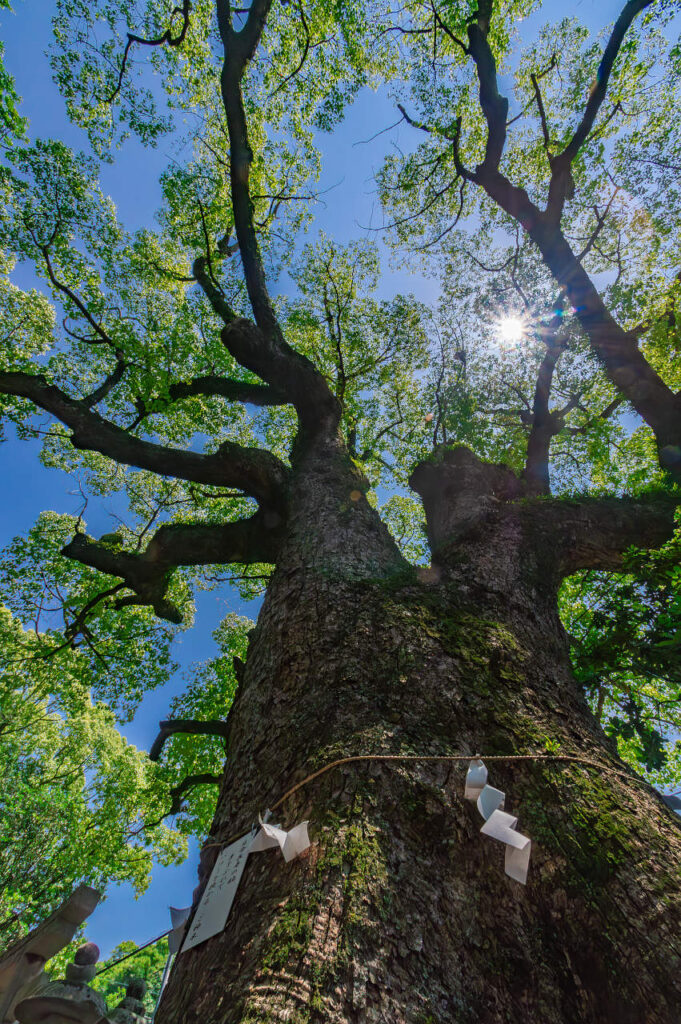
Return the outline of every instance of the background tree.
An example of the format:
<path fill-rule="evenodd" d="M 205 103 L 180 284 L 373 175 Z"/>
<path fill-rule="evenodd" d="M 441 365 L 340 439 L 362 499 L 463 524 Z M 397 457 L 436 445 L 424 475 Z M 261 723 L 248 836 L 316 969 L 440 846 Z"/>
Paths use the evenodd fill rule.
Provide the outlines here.
<path fill-rule="evenodd" d="M 227 3 L 102 5 L 60 0 L 53 65 L 73 120 L 86 129 L 100 157 L 129 131 L 151 144 L 168 131 L 185 132 L 191 158 L 164 174 L 158 227 L 128 235 L 97 184 L 97 162 L 51 140 L 8 147 L 2 181 L 8 212 L 1 231 L 8 258 L 33 262 L 52 300 L 5 286 L 12 308 L 0 375 L 4 411 L 27 434 L 40 429 L 35 410 L 49 415 L 43 460 L 78 472 L 89 492 L 114 495 L 124 509 L 117 532 L 93 539 L 80 514 L 52 572 L 68 574 L 63 650 L 94 667 L 116 646 L 118 631 L 145 647 L 138 628 L 152 613 L 175 626 L 191 615 L 191 588 L 212 585 L 229 564 L 248 588 L 267 581 L 264 605 L 246 649 L 237 623 L 224 628 L 238 661 L 204 676 L 220 703 L 215 729 L 195 720 L 206 688 L 200 685 L 175 707 L 200 737 L 166 725 L 154 750 L 169 773 L 184 744 L 213 784 L 220 743 L 228 753 L 210 835 L 202 849 L 198 898 L 220 848 L 297 783 L 335 759 L 356 754 L 494 756 L 494 777 L 536 845 L 527 889 L 504 878 L 496 848 L 481 841 L 475 811 L 461 800 L 462 773 L 443 761 L 357 763 L 320 774 L 282 803 L 283 823 L 312 819 L 313 850 L 295 864 L 251 858 L 226 931 L 179 958 L 159 1013 L 161 1021 L 351 1020 L 499 1020 L 519 1006 L 528 1022 L 675 1020 L 678 1003 L 679 831 L 670 810 L 620 759 L 615 747 L 658 772 L 662 763 L 661 708 L 674 705 L 676 456 L 681 440 L 676 374 L 674 234 L 657 224 L 674 199 L 666 168 L 675 139 L 638 99 L 645 95 L 662 52 L 668 69 L 662 106 L 676 98 L 676 52 L 654 4 L 627 3 L 603 49 L 566 22 L 517 62 L 518 79 L 538 114 L 540 131 L 508 141 L 508 104 L 499 93 L 496 64 L 512 58 L 513 26 L 524 5 L 362 5 Z M 440 307 L 429 312 L 410 297 L 376 299 L 377 260 L 369 245 L 342 247 L 323 237 L 290 264 L 295 295 L 271 299 L 268 287 L 314 201 L 314 131 L 333 128 L 359 87 L 382 79 L 405 84 L 418 109 L 402 114 L 426 138 L 425 149 L 387 164 L 380 185 L 398 239 L 439 252 L 445 276 Z M 658 168 L 646 233 L 618 200 L 623 153 L 638 139 Z M 586 572 L 619 573 L 617 605 L 632 641 L 615 667 L 603 638 L 618 617 L 600 612 L 599 578 Z M 557 597 L 566 578 L 563 599 L 578 671 L 573 673 Z M 206 811 L 191 786 L 190 827 L 202 827 Z M 470 214 L 474 236 L 462 244 L 455 221 Z M 414 523 L 424 513 L 430 554 L 424 566 L 422 541 Z M 597 760 L 597 772 L 562 757 Z M 396 492 L 407 481 L 423 503 Z M 632 545 L 661 553 L 630 557 Z M 631 23 L 649 5 L 640 33 Z"/>

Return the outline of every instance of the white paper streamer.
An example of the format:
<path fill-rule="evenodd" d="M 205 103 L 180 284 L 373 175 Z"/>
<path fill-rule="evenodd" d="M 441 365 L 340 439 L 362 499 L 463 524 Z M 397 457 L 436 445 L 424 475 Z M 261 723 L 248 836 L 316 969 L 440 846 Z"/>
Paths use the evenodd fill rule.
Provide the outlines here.
<path fill-rule="evenodd" d="M 479 794 L 477 801 L 477 807 L 482 817 L 486 820 L 498 809 L 503 809 L 505 801 L 505 793 L 491 786 L 486 785 Z"/>
<path fill-rule="evenodd" d="M 472 760 L 468 769 L 465 782 L 465 789 L 464 798 L 471 800 L 477 800 L 481 792 L 487 783 L 488 773 L 487 769 L 482 760 Z"/>
<path fill-rule="evenodd" d="M 265 823 L 261 820 L 261 828 L 250 848 L 250 852 L 257 852 L 279 846 L 286 862 L 290 861 L 308 849 L 310 842 L 307 829 L 308 821 L 304 821 L 287 832 L 279 827 Z"/>
<path fill-rule="evenodd" d="M 522 884 L 526 884 L 531 850 L 531 840 L 516 831 L 517 818 L 503 811 L 506 796 L 503 792 L 487 784 L 488 771 L 481 760 L 477 759 L 470 762 L 466 778 L 464 797 L 470 800 L 476 800 L 478 809 L 485 822 L 481 829 L 482 833 L 506 844 L 505 873 Z"/>
<path fill-rule="evenodd" d="M 531 848 L 531 840 L 515 831 L 518 819 L 496 808 L 482 827 L 480 832 L 506 844 L 505 865 L 505 873 L 522 884 L 526 884 Z"/>

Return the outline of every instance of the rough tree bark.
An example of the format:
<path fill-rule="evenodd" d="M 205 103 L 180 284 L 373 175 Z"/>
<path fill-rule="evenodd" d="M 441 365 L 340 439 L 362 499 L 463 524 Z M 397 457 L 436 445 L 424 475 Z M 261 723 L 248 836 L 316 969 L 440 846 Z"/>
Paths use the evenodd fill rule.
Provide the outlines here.
<path fill-rule="evenodd" d="M 491 764 L 491 782 L 508 793 L 507 805 L 534 843 L 527 887 L 504 876 L 503 847 L 481 835 L 478 810 L 462 799 L 464 766 L 360 763 L 332 770 L 296 793 L 280 811 L 284 827 L 309 817 L 312 846 L 305 856 L 287 865 L 272 852 L 250 856 L 225 932 L 179 957 L 158 1014 L 159 1024 L 249 1024 L 286 1021 L 462 1024 L 522 1019 L 529 1024 L 634 1024 L 679 1021 L 681 950 L 681 831 L 663 802 L 646 785 L 572 765 L 527 761 Z M 647 544 L 659 544 L 672 530 L 673 503 L 667 500 L 564 503 L 520 497 L 523 485 L 503 466 L 486 466 L 464 449 L 445 452 L 418 468 L 411 481 L 424 499 L 434 557 L 432 568 L 417 573 L 404 563 L 374 512 L 358 494 L 364 484 L 340 446 L 327 443 L 309 450 L 294 467 L 289 492 L 291 511 L 276 570 L 248 650 L 245 675 L 228 720 L 228 756 L 214 826 L 202 854 L 198 900 L 222 842 L 239 833 L 295 782 L 334 758 L 360 753 L 493 754 L 544 752 L 548 740 L 564 754 L 587 756 L 626 772 L 596 723 L 572 675 L 555 602 L 561 576 L 581 566 L 614 565 L 640 529 Z"/>

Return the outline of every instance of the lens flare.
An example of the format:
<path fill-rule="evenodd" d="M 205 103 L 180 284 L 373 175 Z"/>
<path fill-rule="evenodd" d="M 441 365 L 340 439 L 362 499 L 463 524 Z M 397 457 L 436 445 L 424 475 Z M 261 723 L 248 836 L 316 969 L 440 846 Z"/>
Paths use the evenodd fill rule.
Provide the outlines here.
<path fill-rule="evenodd" d="M 513 316 L 509 316 L 500 319 L 498 323 L 498 333 L 500 338 L 503 342 L 516 343 L 522 340 L 525 332 L 525 324 L 521 318 Z"/>

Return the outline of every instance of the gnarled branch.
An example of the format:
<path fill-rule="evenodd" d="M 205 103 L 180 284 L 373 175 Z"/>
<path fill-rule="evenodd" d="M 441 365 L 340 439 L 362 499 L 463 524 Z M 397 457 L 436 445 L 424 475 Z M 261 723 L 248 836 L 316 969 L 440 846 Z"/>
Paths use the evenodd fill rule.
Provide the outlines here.
<path fill-rule="evenodd" d="M 238 488 L 259 500 L 274 505 L 278 503 L 289 472 L 281 461 L 265 449 L 246 448 L 231 442 L 224 442 L 215 454 L 201 454 L 160 445 L 140 439 L 91 410 L 88 403 L 71 398 L 59 388 L 48 383 L 42 375 L 32 375 L 21 372 L 0 373 L 0 392 L 25 397 L 72 429 L 71 442 L 75 448 L 96 451 L 120 463 L 151 471 L 160 475 L 174 477 L 198 483 Z"/>
<path fill-rule="evenodd" d="M 191 6 L 190 0 L 183 0 L 182 8 L 175 7 L 171 14 L 171 18 L 177 14 L 181 14 L 183 18 L 182 25 L 178 34 L 174 36 L 170 27 L 157 38 L 147 39 L 129 32 L 127 36 L 127 41 L 122 60 L 117 84 L 108 101 L 112 103 L 120 92 L 130 52 L 133 45 L 137 44 L 151 47 L 155 47 L 167 44 L 172 47 L 179 47 L 184 40 L 189 27 Z"/>
<path fill-rule="evenodd" d="M 165 595 L 173 569 L 181 565 L 274 563 L 277 559 L 283 524 L 282 515 L 271 509 L 260 509 L 253 517 L 230 523 L 164 525 L 157 530 L 144 551 L 140 553 L 116 550 L 81 533 L 76 534 L 62 550 L 63 554 L 108 575 L 120 578 L 133 593 L 117 601 L 118 608 L 134 605 L 151 605 L 158 616 L 176 623 L 183 621 L 180 611 Z"/>

